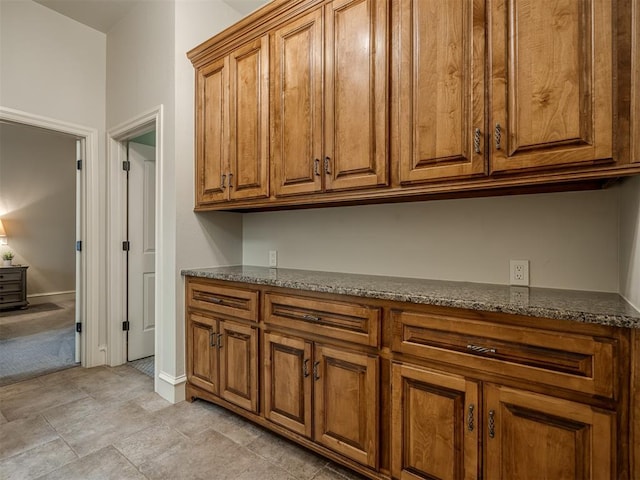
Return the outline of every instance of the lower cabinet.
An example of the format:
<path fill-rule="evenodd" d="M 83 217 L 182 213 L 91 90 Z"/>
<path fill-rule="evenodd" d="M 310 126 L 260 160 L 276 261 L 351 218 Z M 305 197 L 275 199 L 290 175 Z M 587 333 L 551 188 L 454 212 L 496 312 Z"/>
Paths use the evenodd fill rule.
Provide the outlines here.
<path fill-rule="evenodd" d="M 265 352 L 264 373 L 265 395 L 265 417 L 271 421 L 313 439 L 317 443 L 370 467 L 377 467 L 378 439 L 378 388 L 379 376 L 378 357 L 333 346 L 313 343 L 302 338 L 285 336 L 274 333 L 265 333 Z"/>
<path fill-rule="evenodd" d="M 393 387 L 392 400 L 392 472 L 395 479 L 464 479 L 537 480 L 542 478 L 558 480 L 616 478 L 615 465 L 615 413 L 597 410 L 588 405 L 508 387 L 475 381 L 459 376 L 404 364 L 394 364 L 392 368 Z M 480 477 L 479 459 L 483 459 L 484 471 Z"/>
<path fill-rule="evenodd" d="M 254 412 L 258 412 L 258 382 L 257 371 L 258 337 L 256 328 L 228 320 L 219 320 L 211 316 L 191 313 L 188 317 L 187 326 L 187 378 L 190 383 L 243 408 Z"/>

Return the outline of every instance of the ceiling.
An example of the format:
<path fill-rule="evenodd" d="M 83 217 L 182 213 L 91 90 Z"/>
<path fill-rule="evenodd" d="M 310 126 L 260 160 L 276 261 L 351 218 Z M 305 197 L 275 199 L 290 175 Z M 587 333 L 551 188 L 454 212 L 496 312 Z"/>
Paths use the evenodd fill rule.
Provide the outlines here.
<path fill-rule="evenodd" d="M 104 33 L 106 33 L 119 21 L 138 5 L 144 3 L 151 1 L 165 1 L 163 0 L 33 0 L 36 2 L 59 13 Z M 270 0 L 221 0 L 245 16 Z"/>

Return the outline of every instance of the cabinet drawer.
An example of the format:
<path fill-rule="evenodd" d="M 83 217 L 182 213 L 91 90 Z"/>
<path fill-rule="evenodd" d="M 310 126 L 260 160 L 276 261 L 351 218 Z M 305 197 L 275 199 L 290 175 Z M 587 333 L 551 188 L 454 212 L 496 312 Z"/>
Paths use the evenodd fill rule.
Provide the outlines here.
<path fill-rule="evenodd" d="M 265 323 L 330 337 L 370 346 L 377 346 L 379 341 L 380 309 L 375 307 L 350 303 L 274 294 L 266 294 L 265 299 Z"/>
<path fill-rule="evenodd" d="M 0 295 L 2 294 L 16 292 L 21 292 L 22 288 L 22 283 L 20 282 L 0 282 Z"/>
<path fill-rule="evenodd" d="M 410 354 L 424 358 L 536 382 L 612 399 L 615 390 L 614 359 L 616 348 L 616 340 L 572 333 L 545 331 L 527 327 L 506 325 L 442 315 L 393 310 L 392 315 L 393 330 L 392 349 L 397 352 Z"/>
<path fill-rule="evenodd" d="M 0 304 L 9 303 L 19 302 L 23 302 L 22 292 L 12 293 L 4 293 L 0 292 Z"/>
<path fill-rule="evenodd" d="M 18 282 L 22 280 L 22 273 L 19 271 L 15 271 L 13 272 L 0 272 L 0 284 L 4 283 L 5 282 L 13 282 L 18 281 Z"/>
<path fill-rule="evenodd" d="M 257 321 L 258 291 L 214 285 L 203 282 L 189 280 L 187 284 L 187 297 L 188 307 L 199 309 L 224 315 L 253 321 Z"/>

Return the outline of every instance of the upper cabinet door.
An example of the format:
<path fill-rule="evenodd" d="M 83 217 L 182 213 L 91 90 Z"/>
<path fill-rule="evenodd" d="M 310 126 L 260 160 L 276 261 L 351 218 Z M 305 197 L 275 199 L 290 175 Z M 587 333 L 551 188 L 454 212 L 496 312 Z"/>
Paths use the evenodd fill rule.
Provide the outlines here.
<path fill-rule="evenodd" d="M 288 24 L 274 32 L 274 78 L 272 160 L 274 167 L 274 186 L 276 196 L 318 192 L 322 189 L 321 163 L 323 143 L 322 117 L 323 47 L 323 33 L 322 10 L 318 9 Z"/>
<path fill-rule="evenodd" d="M 230 103 L 229 153 L 230 163 L 229 194 L 231 199 L 242 199 L 264 197 L 268 196 L 269 164 L 269 49 L 268 34 L 259 39 L 233 52 L 229 59 Z"/>
<path fill-rule="evenodd" d="M 388 0 L 336 0 L 325 7 L 326 46 L 325 61 L 325 148 L 322 168 L 325 174 L 326 190 L 354 189 L 388 184 L 388 131 L 387 51 L 388 25 Z"/>
<path fill-rule="evenodd" d="M 229 197 L 226 188 L 226 176 L 228 168 L 229 120 L 228 86 L 229 82 L 228 76 L 229 72 L 228 57 L 224 57 L 207 65 L 197 71 L 196 84 L 197 105 L 196 118 L 196 206 L 225 200 Z"/>
<path fill-rule="evenodd" d="M 485 119 L 485 73 L 485 10 L 484 3 L 471 0 L 445 0 L 439 1 L 401 0 L 398 14 L 399 30 L 395 59 L 399 73 L 399 80 L 396 90 L 399 121 L 396 128 L 399 141 L 399 174 L 402 185 L 446 178 L 486 173 Z"/>
<path fill-rule="evenodd" d="M 492 2 L 491 21 L 491 85 L 490 98 L 491 168 L 492 172 L 531 168 L 547 168 L 560 165 L 572 165 L 612 158 L 612 3 L 608 0 L 498 0 Z"/>

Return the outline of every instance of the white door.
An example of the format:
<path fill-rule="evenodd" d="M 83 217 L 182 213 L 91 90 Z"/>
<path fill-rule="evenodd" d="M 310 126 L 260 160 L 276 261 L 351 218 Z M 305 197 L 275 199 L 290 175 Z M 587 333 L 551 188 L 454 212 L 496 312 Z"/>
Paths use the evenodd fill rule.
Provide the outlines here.
<path fill-rule="evenodd" d="M 128 255 L 128 318 L 129 322 L 128 343 L 128 360 L 130 361 L 154 355 L 155 349 L 154 341 L 155 329 L 155 164 L 155 147 L 132 142 L 128 142 L 128 159 L 130 163 L 130 169 L 128 173 L 128 238 L 130 247 Z"/>
<path fill-rule="evenodd" d="M 82 306 L 81 304 L 82 294 L 81 290 L 83 285 L 82 280 L 82 226 L 81 222 L 82 216 L 82 166 L 84 158 L 84 141 L 78 139 L 76 142 L 76 196 L 75 200 L 76 210 L 76 262 L 75 285 L 75 322 L 76 327 L 75 340 L 75 363 L 81 363 L 81 345 L 80 328 L 82 325 Z"/>

